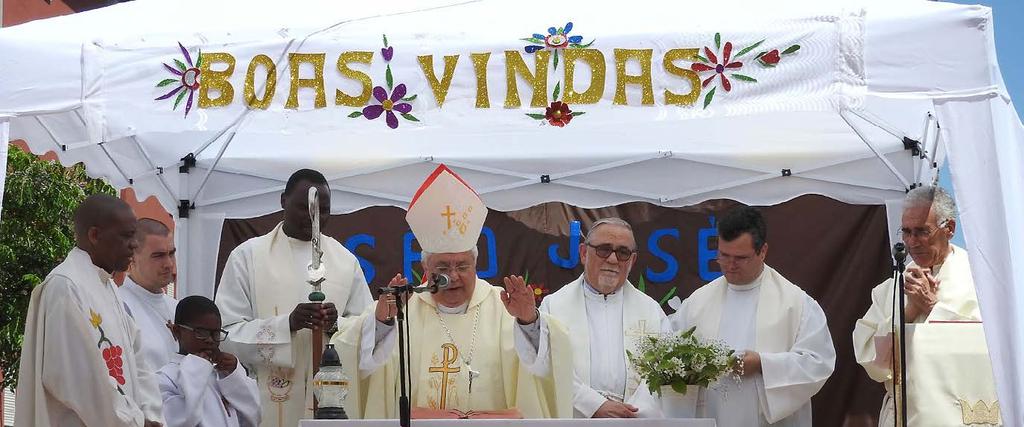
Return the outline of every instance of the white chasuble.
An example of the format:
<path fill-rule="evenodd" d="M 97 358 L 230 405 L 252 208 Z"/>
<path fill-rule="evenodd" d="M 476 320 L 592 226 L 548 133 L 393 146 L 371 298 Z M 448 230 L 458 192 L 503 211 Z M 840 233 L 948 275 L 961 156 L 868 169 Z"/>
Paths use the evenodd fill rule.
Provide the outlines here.
<path fill-rule="evenodd" d="M 312 349 L 312 332 L 306 328 L 292 333 L 289 327 L 289 315 L 298 304 L 307 302 L 312 288 L 307 282 L 307 271 L 311 250 L 310 242 L 289 238 L 279 223 L 272 232 L 243 242 L 230 255 L 217 291 L 216 302 L 221 312 L 224 329 L 230 332 L 222 348 L 232 353 L 256 375 L 262 408 L 262 427 L 295 426 L 300 419 L 312 418 L 313 397 L 312 388 L 312 353 L 323 349 Z M 324 251 L 323 262 L 326 269 L 325 280 L 321 285 L 327 302 L 333 302 L 339 310 L 339 329 L 347 329 L 352 323 L 352 319 L 373 302 L 357 258 L 334 239 L 324 235 L 320 242 Z"/>
<path fill-rule="evenodd" d="M 539 327 L 539 340 L 534 348 L 515 324 L 515 318 L 508 314 L 500 299 L 500 289 L 478 279 L 472 297 L 461 314 L 438 308 L 431 295 L 417 294 L 411 298 L 407 311 L 409 332 L 412 387 L 409 393 L 412 406 L 439 410 L 482 411 L 517 409 L 527 418 L 571 417 L 571 355 L 565 330 L 558 322 L 542 314 L 535 327 Z M 378 344 L 375 332 L 376 321 L 372 309 L 363 315 L 363 328 L 353 328 L 336 336 L 335 341 L 342 354 L 342 364 L 350 378 L 350 391 L 345 407 L 351 418 L 358 419 L 398 418 L 399 380 L 397 334 L 392 328 Z M 470 387 L 470 371 L 475 373 Z"/>
<path fill-rule="evenodd" d="M 894 328 L 898 328 L 899 316 L 893 316 L 893 309 L 897 296 L 893 291 L 894 279 L 889 279 L 872 289 L 872 304 L 862 318 L 857 321 L 853 335 L 853 341 L 856 360 L 873 380 L 884 383 L 887 392 L 884 398 L 879 423 L 892 424 L 894 415 L 892 392 L 893 388 L 892 357 L 892 341 L 889 337 Z M 968 258 L 966 250 L 951 244 L 951 251 L 947 256 L 942 265 L 932 268 L 932 274 L 939 283 L 937 303 L 928 315 L 923 315 L 916 319 L 908 319 L 908 323 L 924 323 L 936 321 L 982 321 Z M 917 265 L 911 261 L 907 268 Z M 908 407 L 908 413 L 916 411 Z"/>
<path fill-rule="evenodd" d="M 142 425 L 145 419 L 162 422 L 161 403 L 154 373 L 145 363 L 139 333 L 134 321 L 125 313 L 123 303 L 118 297 L 110 274 L 94 265 L 89 254 L 77 247 L 32 291 L 24 336 L 16 403 L 15 427 L 84 426 L 124 427 Z"/>
<path fill-rule="evenodd" d="M 824 313 L 818 304 L 800 288 L 790 282 L 767 264 L 761 275 L 749 285 L 729 285 L 723 276 L 700 288 L 684 301 L 678 312 L 672 316 L 672 324 L 678 331 L 697 326 L 697 334 L 703 337 L 722 340 L 731 348 L 738 351 L 750 350 L 760 353 L 762 373 L 744 377 L 738 385 L 733 377 L 725 377 L 709 389 L 702 389 L 697 415 L 714 418 L 720 426 L 778 426 L 811 427 L 811 398 L 821 389 L 835 368 L 835 352 Z"/>
<path fill-rule="evenodd" d="M 627 351 L 634 351 L 640 337 L 669 331 L 670 326 L 667 317 L 657 302 L 637 289 L 628 281 L 617 291 L 608 295 L 601 295 L 588 285 L 582 276 L 545 298 L 541 306 L 541 312 L 548 313 L 566 325 L 574 351 L 573 358 L 575 368 L 573 405 L 575 418 L 591 418 L 598 408 L 608 400 L 624 401 L 638 407 L 638 417 L 658 416 L 661 412 L 647 390 L 636 390 L 643 384 L 627 358 Z"/>

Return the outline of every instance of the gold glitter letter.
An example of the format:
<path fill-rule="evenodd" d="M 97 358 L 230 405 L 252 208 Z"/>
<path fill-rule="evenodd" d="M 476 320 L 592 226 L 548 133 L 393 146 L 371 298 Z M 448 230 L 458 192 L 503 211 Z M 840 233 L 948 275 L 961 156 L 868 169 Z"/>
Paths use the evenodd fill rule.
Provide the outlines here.
<path fill-rule="evenodd" d="M 355 63 L 370 64 L 373 56 L 373 52 L 367 51 L 348 51 L 342 53 L 339 57 L 337 63 L 337 69 L 342 76 L 350 78 L 361 83 L 362 87 L 362 92 L 356 96 L 351 96 L 344 93 L 339 89 L 336 90 L 336 97 L 335 104 L 353 107 L 361 107 L 367 104 L 371 96 L 372 82 L 370 76 L 363 72 L 354 70 L 348 67 L 347 63 Z"/>
<path fill-rule="evenodd" d="M 606 74 L 606 65 L 603 53 L 596 49 L 564 49 L 564 69 L 565 83 L 563 101 L 568 104 L 596 104 L 603 96 Z M 581 59 L 590 66 L 591 72 L 590 84 L 585 92 L 579 93 L 574 90 L 574 71 L 576 59 Z"/>
<path fill-rule="evenodd" d="M 228 79 L 232 76 L 235 65 L 235 59 L 231 54 L 223 52 L 203 52 L 201 55 L 201 63 L 200 67 L 201 83 L 199 91 L 199 108 L 221 107 L 229 105 L 232 102 L 234 93 L 233 87 Z M 228 64 L 225 69 L 217 71 L 212 69 L 212 64 L 216 62 Z M 213 100 L 209 96 L 209 91 L 212 89 L 217 92 L 219 96 Z"/>
<path fill-rule="evenodd" d="M 293 109 L 298 109 L 298 89 L 302 87 L 315 89 L 316 93 L 314 104 L 314 108 L 322 108 L 326 107 L 324 83 L 324 76 L 323 72 L 326 54 L 322 53 L 289 53 L 290 77 L 291 83 L 289 97 L 286 103 L 286 108 Z M 302 63 L 307 63 L 312 65 L 314 70 L 314 77 L 306 79 L 299 78 L 300 67 Z"/>
<path fill-rule="evenodd" d="M 623 105 L 627 105 L 627 100 L 625 88 L 626 84 L 637 84 L 641 85 L 642 92 L 641 105 L 654 105 L 651 68 L 653 49 L 614 49 L 616 68 L 616 92 L 613 101 L 614 104 Z M 641 68 L 641 75 L 626 75 L 626 62 L 629 60 L 637 60 Z"/>
<path fill-rule="evenodd" d="M 664 56 L 664 66 L 667 73 L 682 77 L 689 81 L 691 89 L 689 93 L 681 95 L 677 94 L 665 89 L 664 94 L 666 105 L 692 105 L 699 97 L 701 90 L 701 81 L 697 72 L 689 69 L 676 66 L 673 62 L 677 60 L 696 60 L 695 56 L 699 54 L 699 49 L 695 48 L 687 49 L 672 49 L 666 52 Z"/>
<path fill-rule="evenodd" d="M 491 52 L 485 53 L 474 53 L 470 55 L 472 60 L 477 83 L 476 104 L 476 108 L 489 108 L 489 99 L 487 83 L 487 66 Z"/>
<path fill-rule="evenodd" d="M 533 91 L 531 102 L 531 107 L 547 107 L 547 72 L 551 53 L 547 50 L 540 50 L 535 53 L 535 64 L 536 72 L 532 74 L 521 55 L 519 51 L 505 51 L 506 63 L 506 78 L 507 90 L 505 108 L 517 108 L 521 106 L 521 102 L 518 92 L 518 82 L 517 75 L 521 75 L 532 87 Z"/>
<path fill-rule="evenodd" d="M 436 100 L 438 107 L 442 106 L 449 90 L 459 55 L 450 55 L 444 57 L 444 70 L 442 79 L 439 82 L 433 68 L 433 55 L 424 55 L 417 58 L 426 78 L 430 85 Z"/>
<path fill-rule="evenodd" d="M 267 109 L 271 104 L 276 88 L 277 77 L 275 65 L 270 57 L 263 54 L 259 54 L 252 59 L 248 67 L 244 84 L 244 100 L 250 108 Z M 255 72 L 258 65 L 262 65 L 266 72 L 263 94 L 261 98 L 257 98 L 255 94 Z"/>

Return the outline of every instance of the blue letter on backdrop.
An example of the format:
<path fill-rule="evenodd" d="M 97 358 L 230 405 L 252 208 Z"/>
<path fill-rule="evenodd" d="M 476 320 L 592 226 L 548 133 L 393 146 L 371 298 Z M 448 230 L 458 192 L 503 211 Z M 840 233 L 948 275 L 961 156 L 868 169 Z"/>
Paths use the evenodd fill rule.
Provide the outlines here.
<path fill-rule="evenodd" d="M 415 239 L 414 235 L 410 230 L 403 235 L 403 273 L 405 278 L 409 280 L 410 283 L 416 283 L 416 278 L 413 274 L 412 266 L 413 262 L 421 261 L 421 256 L 420 252 L 414 252 L 412 248 L 412 243 Z"/>
<path fill-rule="evenodd" d="M 498 264 L 496 250 L 496 240 L 494 232 L 490 227 L 484 226 L 482 229 L 481 234 L 485 237 L 487 252 L 487 265 L 486 269 L 482 271 L 478 271 L 478 277 L 482 279 L 492 278 L 497 275 L 498 269 Z"/>
<path fill-rule="evenodd" d="M 372 250 L 375 246 L 375 238 L 369 234 L 361 233 L 352 236 L 345 241 L 344 246 L 356 256 L 363 271 L 367 283 L 370 284 L 375 276 L 375 267 L 367 260 L 357 255 L 356 254 L 356 249 L 362 245 L 368 245 Z"/>
<path fill-rule="evenodd" d="M 568 258 L 563 258 L 559 256 L 558 251 L 559 244 L 553 244 L 548 247 L 548 254 L 551 262 L 562 268 L 569 269 L 575 268 L 579 262 L 579 253 L 578 249 L 581 238 L 581 226 L 579 221 L 575 220 L 570 222 L 570 239 L 568 247 L 567 245 Z"/>
<path fill-rule="evenodd" d="M 716 219 L 713 215 L 709 217 L 710 227 L 700 229 L 698 233 L 697 245 L 698 263 L 698 269 L 701 280 L 707 281 L 711 281 L 721 276 L 721 272 L 711 271 L 709 267 L 710 262 L 717 258 L 717 250 L 712 250 L 708 248 L 709 241 L 713 237 L 717 237 Z"/>
<path fill-rule="evenodd" d="M 646 276 L 650 281 L 659 283 L 668 282 L 675 278 L 678 273 L 679 265 L 677 260 L 658 246 L 658 242 L 662 237 L 667 236 L 674 237 L 677 241 L 681 237 L 678 228 L 665 228 L 653 231 L 649 237 L 648 242 L 648 248 L 651 254 L 660 259 L 666 263 L 666 268 L 660 272 L 655 272 L 650 267 L 646 268 Z"/>

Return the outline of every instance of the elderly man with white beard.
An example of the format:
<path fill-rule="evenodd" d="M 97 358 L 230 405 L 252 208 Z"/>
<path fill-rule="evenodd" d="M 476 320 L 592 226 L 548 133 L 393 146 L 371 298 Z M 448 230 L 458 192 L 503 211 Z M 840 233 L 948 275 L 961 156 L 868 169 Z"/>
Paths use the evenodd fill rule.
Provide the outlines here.
<path fill-rule="evenodd" d="M 574 364 L 575 368 L 573 406 L 575 418 L 625 418 L 658 416 L 660 412 L 654 400 L 627 359 L 627 350 L 634 351 L 639 337 L 649 333 L 668 332 L 671 328 L 668 319 L 656 301 L 633 286 L 627 279 L 637 257 L 636 243 L 631 226 L 624 220 L 612 217 L 596 221 L 578 250 L 585 272 L 577 279 L 545 298 L 540 311 L 549 313 L 567 326 L 574 351 Z"/>

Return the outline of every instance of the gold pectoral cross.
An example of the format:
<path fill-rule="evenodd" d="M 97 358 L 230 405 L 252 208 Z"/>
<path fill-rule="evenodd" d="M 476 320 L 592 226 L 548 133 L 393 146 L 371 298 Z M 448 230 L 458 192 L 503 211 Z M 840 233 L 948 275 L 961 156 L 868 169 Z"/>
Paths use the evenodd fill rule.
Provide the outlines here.
<path fill-rule="evenodd" d="M 446 343 L 442 345 L 443 352 L 440 366 L 432 366 L 427 370 L 431 373 L 441 373 L 440 398 L 440 409 L 446 409 L 446 405 L 448 388 L 448 375 L 460 372 L 461 367 L 452 367 L 451 365 L 458 360 L 459 351 L 455 345 L 450 343 Z"/>

